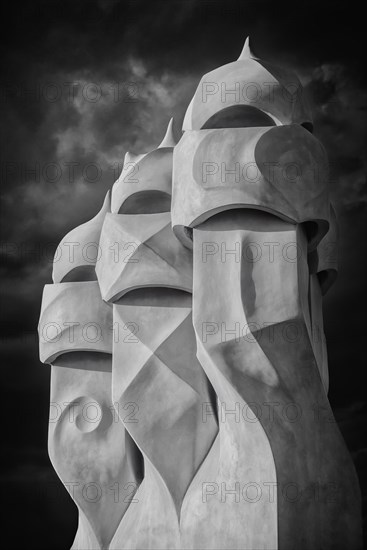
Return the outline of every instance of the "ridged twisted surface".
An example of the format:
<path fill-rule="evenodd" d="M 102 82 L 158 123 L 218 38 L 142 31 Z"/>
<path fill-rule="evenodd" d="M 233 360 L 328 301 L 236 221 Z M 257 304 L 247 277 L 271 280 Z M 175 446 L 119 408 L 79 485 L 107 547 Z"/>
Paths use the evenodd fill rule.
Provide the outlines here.
<path fill-rule="evenodd" d="M 242 483 L 251 481 L 277 483 L 276 507 L 262 494 L 263 511 L 252 516 L 254 509 L 249 504 L 241 517 L 249 529 L 244 530 L 237 515 L 237 524 L 230 501 L 218 512 L 217 522 L 232 518 L 231 528 L 216 533 L 222 540 L 222 548 L 293 548 L 296 540 L 300 548 L 359 548 L 360 541 L 359 518 L 360 501 L 358 484 L 353 464 L 336 424 L 323 386 L 314 351 L 308 293 L 307 243 L 301 228 L 260 212 L 240 211 L 219 215 L 193 231 L 194 259 L 194 284 L 193 293 L 194 325 L 198 343 L 198 356 L 220 400 L 232 408 L 235 400 L 251 408 L 258 421 L 258 433 L 249 433 L 247 424 L 241 431 L 233 421 L 226 422 L 224 429 L 234 433 L 233 438 L 243 454 L 233 458 L 234 479 Z M 247 449 L 256 449 L 256 460 L 243 477 L 240 466 L 252 456 Z M 260 532 L 258 526 L 259 517 L 265 517 L 266 530 Z M 208 248 L 208 242 L 219 246 Z"/>

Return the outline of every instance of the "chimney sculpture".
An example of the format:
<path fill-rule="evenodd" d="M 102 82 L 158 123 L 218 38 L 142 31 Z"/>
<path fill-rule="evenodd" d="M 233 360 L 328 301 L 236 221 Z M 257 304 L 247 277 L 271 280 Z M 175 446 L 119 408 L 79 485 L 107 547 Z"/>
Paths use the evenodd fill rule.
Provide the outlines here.
<path fill-rule="evenodd" d="M 122 172 L 97 217 L 66 235 L 55 256 L 54 283 L 45 287 L 39 328 L 41 361 L 52 364 L 49 454 L 57 472 L 79 508 L 79 527 L 72 549 L 247 549 L 361 549 L 360 492 L 353 463 L 339 431 L 328 400 L 328 365 L 322 314 L 322 298 L 337 277 L 337 222 L 328 195 L 328 162 L 324 148 L 312 134 L 312 120 L 296 75 L 254 58 L 247 39 L 240 58 L 203 76 L 185 115 L 182 139 L 176 145 L 171 122 L 159 148 L 141 155 L 126 154 Z"/>

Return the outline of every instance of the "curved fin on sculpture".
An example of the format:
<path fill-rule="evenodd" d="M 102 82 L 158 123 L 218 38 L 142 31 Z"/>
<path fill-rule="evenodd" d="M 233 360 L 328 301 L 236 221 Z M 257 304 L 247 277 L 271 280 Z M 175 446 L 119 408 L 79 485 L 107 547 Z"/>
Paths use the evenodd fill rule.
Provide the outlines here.
<path fill-rule="evenodd" d="M 93 218 L 73 229 L 63 237 L 58 247 L 54 257 L 53 270 L 52 278 L 54 283 L 58 283 L 64 281 L 65 277 L 72 271 L 82 266 L 93 266 L 97 262 L 99 238 L 106 213 L 110 211 L 110 190 L 106 195 L 101 209 Z M 95 244 L 96 260 L 94 261 L 89 255 L 83 254 L 84 246 Z M 71 243 L 73 246 L 73 254 L 69 248 Z M 67 245 L 67 250 L 63 249 L 63 245 Z"/>
<path fill-rule="evenodd" d="M 167 127 L 166 132 L 160 144 L 153 150 L 146 153 L 140 154 L 135 154 L 127 151 L 125 155 L 123 165 L 125 168 L 128 163 L 132 163 L 136 164 L 142 160 L 146 156 L 150 153 L 157 149 L 169 147 L 174 147 L 177 143 L 174 136 L 173 129 L 173 125 L 174 121 L 173 116 L 169 122 Z"/>
<path fill-rule="evenodd" d="M 136 164 L 137 163 L 145 157 L 145 156 L 150 153 L 136 154 L 132 153 L 128 151 L 125 153 L 124 161 L 123 165 L 125 168 L 128 163 L 132 163 Z"/>
<path fill-rule="evenodd" d="M 111 206 L 111 211 L 115 214 L 138 213 L 143 211 L 137 209 L 134 200 L 128 205 L 125 204 L 128 199 L 140 192 L 161 191 L 166 194 L 171 195 L 172 180 L 172 159 L 173 149 L 176 144 L 173 132 L 173 118 L 171 118 L 168 125 L 165 135 L 161 143 L 154 149 L 146 153 L 140 155 L 136 155 L 129 152 L 125 154 L 124 164 L 121 172 L 112 189 Z M 162 210 L 154 206 L 153 211 L 158 212 L 167 211 L 167 203 Z"/>
<path fill-rule="evenodd" d="M 192 123 L 191 121 L 192 117 L 193 105 L 195 97 L 195 94 L 191 99 L 184 116 L 184 118 L 182 126 L 182 131 L 191 130 L 192 130 Z"/>
<path fill-rule="evenodd" d="M 250 47 L 250 43 L 249 36 L 248 36 L 245 41 L 243 48 L 240 55 L 237 60 L 238 61 L 240 61 L 248 59 L 256 59 L 256 58 L 253 54 Z"/>
<path fill-rule="evenodd" d="M 173 124 L 174 120 L 172 116 L 169 122 L 167 128 L 166 133 L 162 141 L 158 146 L 157 149 L 165 147 L 174 147 L 177 143 L 174 136 L 173 131 Z"/>
<path fill-rule="evenodd" d="M 185 115 L 183 126 L 183 130 L 200 130 L 209 119 L 221 110 L 227 107 L 242 105 L 250 105 L 266 112 L 283 124 L 287 125 L 295 123 L 304 124 L 307 129 L 312 131 L 312 119 L 308 104 L 304 94 L 294 94 L 294 86 L 302 90 L 302 86 L 295 73 L 285 68 L 278 67 L 259 59 L 251 50 L 249 38 L 247 38 L 238 59 L 217 68 L 203 75 Z M 253 94 L 253 85 L 260 93 Z M 291 95 L 293 100 L 289 101 Z"/>

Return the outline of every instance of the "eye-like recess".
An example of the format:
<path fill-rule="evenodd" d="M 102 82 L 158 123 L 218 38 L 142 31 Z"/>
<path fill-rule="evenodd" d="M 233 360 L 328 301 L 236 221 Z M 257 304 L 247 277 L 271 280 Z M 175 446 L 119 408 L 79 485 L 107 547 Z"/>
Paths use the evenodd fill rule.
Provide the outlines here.
<path fill-rule="evenodd" d="M 171 196 L 166 192 L 155 190 L 148 190 L 135 193 L 129 197 L 124 201 L 119 210 L 118 214 L 152 214 L 156 213 L 169 212 L 171 208 Z"/>
<path fill-rule="evenodd" d="M 201 129 L 210 129 L 233 128 L 276 126 L 274 120 L 264 112 L 257 108 L 246 105 L 234 105 L 226 108 L 216 113 L 205 123 Z"/>
<path fill-rule="evenodd" d="M 169 307 L 192 307 L 192 295 L 184 290 L 173 288 L 152 286 L 154 287 L 144 287 L 135 289 L 130 291 L 113 303 L 119 305 L 160 306 Z"/>
<path fill-rule="evenodd" d="M 53 360 L 53 366 L 73 368 L 80 370 L 111 372 L 112 368 L 112 358 L 111 354 L 93 351 L 73 351 L 71 352 L 63 353 Z"/>
<path fill-rule="evenodd" d="M 63 278 L 61 282 L 81 282 L 96 281 L 97 279 L 95 269 L 95 265 L 85 265 L 83 266 L 79 266 L 74 268 L 66 274 Z"/>

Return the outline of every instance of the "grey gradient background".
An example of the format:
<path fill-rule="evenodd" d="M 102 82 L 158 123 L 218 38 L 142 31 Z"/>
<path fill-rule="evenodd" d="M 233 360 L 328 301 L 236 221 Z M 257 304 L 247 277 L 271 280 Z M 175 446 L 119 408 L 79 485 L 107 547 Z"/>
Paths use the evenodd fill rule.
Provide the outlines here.
<path fill-rule="evenodd" d="M 0 535 L 7 548 L 68 548 L 76 528 L 76 509 L 54 473 L 47 456 L 49 368 L 39 363 L 36 331 L 43 285 L 51 281 L 52 255 L 63 234 L 96 214 L 115 178 L 127 150 L 139 154 L 155 147 L 161 140 L 170 117 L 175 116 L 175 134 L 179 137 L 184 112 L 202 74 L 237 58 L 248 33 L 255 53 L 265 60 L 296 69 L 314 109 L 315 133 L 328 150 L 332 168 L 332 198 L 340 220 L 340 277 L 325 299 L 325 319 L 331 381 L 330 400 L 340 427 L 355 462 L 362 488 L 366 488 L 366 338 L 365 331 L 366 299 L 366 188 L 365 184 L 366 114 L 366 86 L 364 70 L 365 18 L 357 2 L 222 1 L 174 0 L 151 1 L 41 1 L 21 2 L 6 2 L 1 37 L 3 60 L 1 92 L 1 318 L 0 347 L 2 371 L 1 409 L 2 413 L 1 493 L 8 515 Z M 78 163 L 72 176 L 66 163 Z M 69 95 L 74 82 L 74 97 Z"/>

